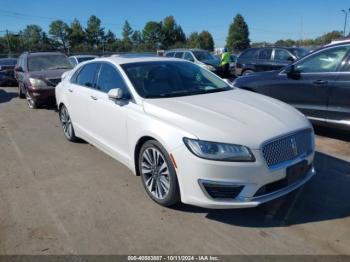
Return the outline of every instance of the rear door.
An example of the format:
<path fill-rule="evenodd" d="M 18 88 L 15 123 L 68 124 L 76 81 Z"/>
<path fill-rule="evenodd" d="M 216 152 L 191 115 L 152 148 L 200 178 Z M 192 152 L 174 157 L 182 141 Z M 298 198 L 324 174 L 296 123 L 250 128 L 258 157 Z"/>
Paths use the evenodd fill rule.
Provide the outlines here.
<path fill-rule="evenodd" d="M 287 69 L 280 73 L 278 81 L 273 81 L 270 86 L 269 91 L 271 96 L 291 104 L 300 110 L 310 118 L 315 120 L 320 119 L 327 118 L 328 102 L 330 90 L 336 86 L 337 76 L 339 68 L 347 52 L 347 48 L 337 46 L 319 51 L 298 61 L 293 65 L 294 69 L 294 74 L 287 73 Z"/>
<path fill-rule="evenodd" d="M 341 124 L 345 124 L 350 126 L 350 55 L 348 50 L 348 55 L 342 62 L 339 72 L 336 77 L 336 81 L 334 83 L 330 88 L 329 93 L 329 100 L 327 109 L 328 109 L 327 115 L 328 121 Z"/>
<path fill-rule="evenodd" d="M 273 65 L 272 63 L 273 70 L 278 70 L 292 63 L 296 58 L 288 51 L 284 49 L 279 48 L 275 48 L 273 54 Z"/>
<path fill-rule="evenodd" d="M 269 71 L 273 70 L 272 62 L 273 64 L 272 57 L 272 48 L 264 48 L 259 51 L 258 60 L 257 60 L 255 65 L 256 71 Z"/>
<path fill-rule="evenodd" d="M 82 67 L 80 70 L 75 73 L 71 79 L 71 82 L 66 92 L 68 102 L 67 107 L 74 125 L 88 135 L 91 135 L 91 123 L 88 109 L 90 104 L 92 103 L 91 93 L 95 85 L 97 71 L 99 70 L 100 64 L 98 63 L 89 63 Z"/>

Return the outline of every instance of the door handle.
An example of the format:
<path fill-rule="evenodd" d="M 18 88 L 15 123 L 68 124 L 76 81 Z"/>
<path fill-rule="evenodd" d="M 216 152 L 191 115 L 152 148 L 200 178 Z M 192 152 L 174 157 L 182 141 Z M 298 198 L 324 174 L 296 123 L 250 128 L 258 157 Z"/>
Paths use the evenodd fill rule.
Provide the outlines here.
<path fill-rule="evenodd" d="M 316 80 L 312 82 L 316 85 L 323 85 L 328 83 L 328 81 L 324 80 Z"/>
<path fill-rule="evenodd" d="M 90 96 L 92 100 L 93 99 L 94 100 L 98 100 L 98 98 L 94 96 Z"/>
<path fill-rule="evenodd" d="M 68 89 L 69 92 L 72 93 L 73 93 L 73 90 L 72 89 Z"/>

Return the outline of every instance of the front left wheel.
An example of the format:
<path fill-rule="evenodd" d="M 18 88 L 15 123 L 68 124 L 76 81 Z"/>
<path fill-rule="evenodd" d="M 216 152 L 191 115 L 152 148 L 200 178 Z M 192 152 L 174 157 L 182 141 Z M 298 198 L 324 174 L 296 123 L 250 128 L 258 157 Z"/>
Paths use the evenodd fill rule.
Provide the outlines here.
<path fill-rule="evenodd" d="M 143 185 L 147 193 L 154 201 L 163 206 L 171 206 L 180 202 L 180 192 L 175 169 L 173 164 L 168 154 L 163 146 L 158 142 L 154 140 L 150 140 L 143 145 L 140 151 L 138 165 Z"/>
<path fill-rule="evenodd" d="M 59 113 L 59 117 L 63 128 L 64 134 L 68 141 L 74 142 L 78 141 L 78 139 L 75 135 L 75 133 L 73 125 L 69 114 L 67 109 L 64 105 L 60 107 Z"/>

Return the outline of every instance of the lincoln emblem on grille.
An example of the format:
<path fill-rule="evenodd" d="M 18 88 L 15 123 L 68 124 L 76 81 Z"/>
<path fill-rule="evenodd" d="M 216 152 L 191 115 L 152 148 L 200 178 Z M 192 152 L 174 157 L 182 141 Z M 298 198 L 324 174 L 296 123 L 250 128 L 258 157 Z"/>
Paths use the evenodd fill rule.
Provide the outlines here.
<path fill-rule="evenodd" d="M 298 150 L 296 140 L 295 138 L 291 138 L 290 140 L 294 156 L 297 156 L 298 154 Z"/>

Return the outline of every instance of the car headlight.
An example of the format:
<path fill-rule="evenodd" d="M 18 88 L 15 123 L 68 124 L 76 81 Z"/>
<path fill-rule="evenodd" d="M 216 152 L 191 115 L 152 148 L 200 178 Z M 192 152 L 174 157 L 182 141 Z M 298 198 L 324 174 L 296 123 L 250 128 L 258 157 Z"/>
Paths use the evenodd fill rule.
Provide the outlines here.
<path fill-rule="evenodd" d="M 29 78 L 30 83 L 33 88 L 35 89 L 39 89 L 46 88 L 48 87 L 46 83 L 43 80 L 35 78 Z"/>
<path fill-rule="evenodd" d="M 240 145 L 229 144 L 212 142 L 197 140 L 185 138 L 183 140 L 188 149 L 195 155 L 201 158 L 212 160 L 220 161 L 237 162 L 254 162 L 255 158 L 251 152 L 247 147 Z"/>

